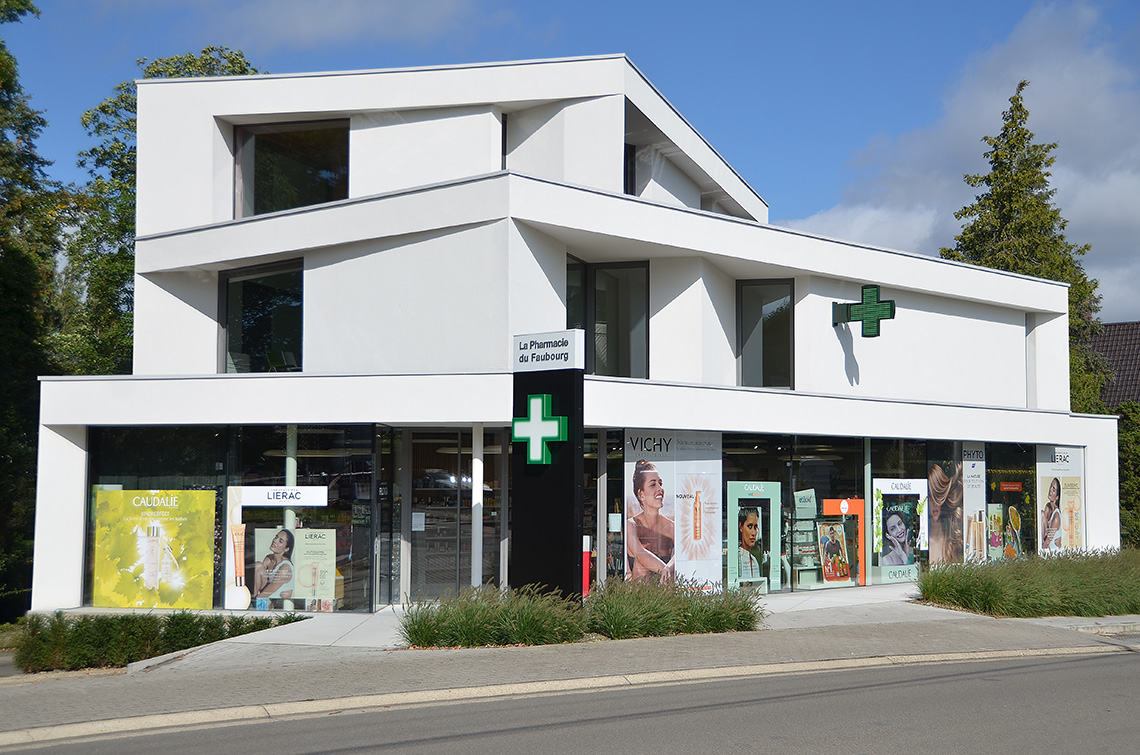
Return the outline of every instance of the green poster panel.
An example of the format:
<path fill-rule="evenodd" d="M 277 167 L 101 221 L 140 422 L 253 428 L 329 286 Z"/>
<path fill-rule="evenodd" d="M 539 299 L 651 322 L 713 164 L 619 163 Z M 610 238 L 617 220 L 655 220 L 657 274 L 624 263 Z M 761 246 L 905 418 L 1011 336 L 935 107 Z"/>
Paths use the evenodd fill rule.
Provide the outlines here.
<path fill-rule="evenodd" d="M 780 535 L 781 485 L 777 482 L 745 481 L 731 481 L 727 483 L 728 505 L 728 548 L 727 565 L 728 587 L 754 586 L 764 593 L 771 589 L 779 589 L 781 584 L 781 556 L 783 549 Z"/>
<path fill-rule="evenodd" d="M 210 609 L 213 603 L 214 527 L 216 495 L 214 490 L 96 490 L 95 495 L 94 578 L 93 605 L 97 607 L 133 608 Z"/>

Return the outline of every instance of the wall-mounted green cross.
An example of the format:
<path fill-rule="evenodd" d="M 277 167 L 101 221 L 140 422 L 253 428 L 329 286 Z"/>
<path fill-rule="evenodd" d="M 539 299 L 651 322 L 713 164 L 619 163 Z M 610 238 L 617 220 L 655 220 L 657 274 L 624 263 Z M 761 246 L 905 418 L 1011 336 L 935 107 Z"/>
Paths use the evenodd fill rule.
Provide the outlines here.
<path fill-rule="evenodd" d="M 857 304 L 839 303 L 833 303 L 833 326 L 845 323 L 858 321 L 862 323 L 861 336 L 866 337 L 876 337 L 880 335 L 880 320 L 893 319 L 895 315 L 895 304 L 894 300 L 880 301 L 880 287 L 876 285 L 863 285 L 861 302 Z"/>

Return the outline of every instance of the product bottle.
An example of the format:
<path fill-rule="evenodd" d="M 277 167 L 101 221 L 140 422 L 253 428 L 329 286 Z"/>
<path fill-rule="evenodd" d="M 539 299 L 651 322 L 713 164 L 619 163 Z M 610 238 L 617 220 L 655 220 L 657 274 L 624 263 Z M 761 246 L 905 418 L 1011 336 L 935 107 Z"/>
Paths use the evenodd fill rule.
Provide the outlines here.
<path fill-rule="evenodd" d="M 176 560 L 171 548 L 169 542 L 164 543 L 163 552 L 161 560 L 161 580 L 169 585 L 173 580 L 173 571 L 176 564 Z"/>
<path fill-rule="evenodd" d="M 160 531 L 158 525 L 148 525 L 145 545 L 143 571 L 144 588 L 149 589 L 157 589 L 159 584 L 161 550 L 160 539 Z"/>
<path fill-rule="evenodd" d="M 700 541 L 702 537 L 702 515 L 699 489 L 695 494 L 693 508 L 693 519 L 694 525 L 693 530 L 694 534 L 693 537 L 694 541 Z"/>

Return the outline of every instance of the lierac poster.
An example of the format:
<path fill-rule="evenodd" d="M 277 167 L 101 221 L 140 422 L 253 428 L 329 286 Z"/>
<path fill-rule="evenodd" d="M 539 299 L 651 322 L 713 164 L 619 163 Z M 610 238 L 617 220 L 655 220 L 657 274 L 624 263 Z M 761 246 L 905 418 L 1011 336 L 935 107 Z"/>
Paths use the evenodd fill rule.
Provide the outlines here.
<path fill-rule="evenodd" d="M 95 498 L 94 569 L 93 606 L 122 608 L 135 607 L 183 609 L 209 609 L 213 606 L 214 522 L 216 495 L 214 490 L 96 490 Z"/>
<path fill-rule="evenodd" d="M 719 589 L 722 581 L 722 563 L 721 438 L 719 433 L 648 430 L 626 430 L 624 447 L 625 499 L 625 571 L 627 579 L 684 578 L 710 589 Z"/>
<path fill-rule="evenodd" d="M 1085 532 L 1083 499 L 1084 495 L 1083 475 L 1084 471 L 1083 449 L 1075 447 L 1047 446 L 1037 446 L 1037 546 L 1040 553 L 1056 552 L 1071 548 L 1083 548 L 1085 544 Z"/>

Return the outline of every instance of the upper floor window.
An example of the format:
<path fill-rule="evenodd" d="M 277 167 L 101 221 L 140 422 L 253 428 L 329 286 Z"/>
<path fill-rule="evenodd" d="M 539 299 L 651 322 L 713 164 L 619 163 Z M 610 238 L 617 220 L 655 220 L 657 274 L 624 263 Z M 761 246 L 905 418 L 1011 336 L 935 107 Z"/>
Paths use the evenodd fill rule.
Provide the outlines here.
<path fill-rule="evenodd" d="M 228 373 L 299 371 L 302 366 L 302 310 L 303 270 L 294 264 L 289 266 L 264 267 L 233 272 L 223 277 L 222 288 L 224 299 L 224 371 Z"/>
<path fill-rule="evenodd" d="M 242 126 L 235 128 L 236 156 L 235 187 L 236 217 L 245 217 L 343 199 L 348 197 L 348 120 L 302 123 Z"/>
<path fill-rule="evenodd" d="M 793 280 L 758 280 L 737 282 L 738 351 L 738 367 L 739 383 L 743 386 L 793 388 Z"/>
<path fill-rule="evenodd" d="M 580 328 L 586 331 L 586 371 L 591 374 L 640 378 L 648 378 L 649 315 L 648 262 L 588 264 L 569 256 L 567 260 L 567 328 Z"/>

